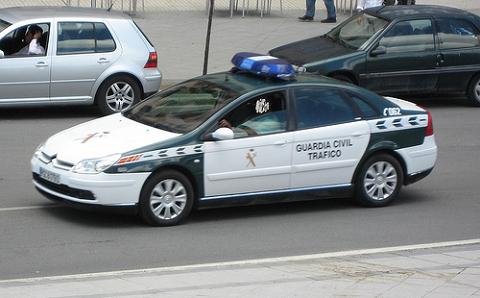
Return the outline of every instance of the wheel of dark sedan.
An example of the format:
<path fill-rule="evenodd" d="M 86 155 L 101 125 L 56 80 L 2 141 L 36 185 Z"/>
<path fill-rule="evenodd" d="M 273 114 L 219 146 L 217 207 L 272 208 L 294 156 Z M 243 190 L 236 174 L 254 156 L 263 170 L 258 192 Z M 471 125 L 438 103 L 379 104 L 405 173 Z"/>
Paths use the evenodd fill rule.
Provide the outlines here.
<path fill-rule="evenodd" d="M 123 76 L 116 76 L 108 79 L 102 84 L 97 93 L 96 98 L 97 105 L 102 113 L 106 115 L 127 110 L 141 100 L 141 91 L 137 82 L 132 77 L 121 75 Z"/>
<path fill-rule="evenodd" d="M 476 75 L 472 80 L 468 88 L 467 93 L 468 98 L 470 102 L 473 106 L 480 107 L 480 75 Z"/>
<path fill-rule="evenodd" d="M 193 188 L 189 179 L 179 172 L 172 170 L 167 170 L 158 173 L 148 179 L 143 188 L 140 197 L 140 214 L 143 220 L 150 225 L 159 226 L 169 226 L 178 224 L 188 216 L 191 211 L 193 204 Z"/>
<path fill-rule="evenodd" d="M 363 205 L 375 207 L 385 206 L 392 202 L 397 196 L 403 184 L 403 170 L 397 159 L 387 154 L 378 154 L 369 158 L 363 165 L 358 174 L 355 185 L 355 199 Z"/>
<path fill-rule="evenodd" d="M 334 74 L 330 76 L 335 79 L 340 81 L 345 82 L 352 84 L 354 84 L 353 80 L 350 77 L 346 75 L 340 74 Z"/>

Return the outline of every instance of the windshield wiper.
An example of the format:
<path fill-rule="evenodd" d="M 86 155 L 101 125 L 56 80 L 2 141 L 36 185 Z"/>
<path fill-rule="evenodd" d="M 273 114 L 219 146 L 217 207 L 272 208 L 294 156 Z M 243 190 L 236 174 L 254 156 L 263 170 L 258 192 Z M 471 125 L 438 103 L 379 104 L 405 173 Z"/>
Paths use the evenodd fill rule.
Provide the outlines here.
<path fill-rule="evenodd" d="M 337 40 L 331 36 L 327 34 L 324 35 L 324 36 L 334 42 L 338 41 Z"/>
<path fill-rule="evenodd" d="M 343 40 L 339 38 L 338 41 L 338 43 L 344 47 L 352 49 L 357 49 L 357 48 L 349 44 Z"/>

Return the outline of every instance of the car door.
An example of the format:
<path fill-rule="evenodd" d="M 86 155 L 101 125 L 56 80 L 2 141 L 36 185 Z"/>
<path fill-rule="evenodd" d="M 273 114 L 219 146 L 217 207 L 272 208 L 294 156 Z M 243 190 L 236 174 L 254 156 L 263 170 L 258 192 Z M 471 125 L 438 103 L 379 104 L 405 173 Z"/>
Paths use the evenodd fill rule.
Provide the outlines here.
<path fill-rule="evenodd" d="M 406 20 L 396 22 L 388 29 L 371 50 L 368 51 L 366 66 L 368 72 L 361 77 L 360 85 L 379 93 L 404 93 L 431 92 L 435 90 L 437 84 L 438 76 L 436 71 L 437 55 L 435 48 L 432 20 L 428 19 Z"/>
<path fill-rule="evenodd" d="M 294 134 L 293 147 L 291 187 L 295 189 L 346 186 L 350 184 L 354 172 L 367 147 L 370 137 L 370 130 L 367 122 L 360 118 L 343 92 L 337 89 L 307 86 L 293 88 L 297 129 Z"/>
<path fill-rule="evenodd" d="M 0 39 L 0 48 L 4 53 L 4 57 L 0 59 L 0 104 L 23 104 L 43 102 L 48 103 L 49 97 L 51 66 L 51 48 L 48 43 L 48 37 L 50 26 L 50 22 L 40 22 L 20 26 L 15 28 L 8 32 L 2 32 Z M 28 53 L 28 46 L 26 40 L 26 36 L 29 26 L 38 25 L 44 31 L 40 40 L 46 53 L 36 55 Z M 26 50 L 21 54 L 22 48 Z"/>
<path fill-rule="evenodd" d="M 52 59 L 52 74 L 51 97 L 52 101 L 78 100 L 85 101 L 92 100 L 91 92 L 94 84 L 100 75 L 120 57 L 121 53 L 121 49 L 118 45 L 106 24 L 102 22 L 76 21 L 60 21 L 57 22 L 57 28 L 55 54 Z"/>
<path fill-rule="evenodd" d="M 277 91 L 260 95 L 243 102 L 232 111 L 222 118 L 219 125 L 226 126 L 234 130 L 234 138 L 229 140 L 207 141 L 204 145 L 205 154 L 204 181 L 206 197 L 213 197 L 235 195 L 244 195 L 262 192 L 271 192 L 288 189 L 290 185 L 290 177 L 292 142 L 292 133 L 288 129 L 288 118 L 287 99 L 285 91 Z"/>
<path fill-rule="evenodd" d="M 436 23 L 439 45 L 439 55 L 438 68 L 439 72 L 438 91 L 443 92 L 462 92 L 466 90 L 469 82 L 473 74 L 477 73 L 480 69 L 480 31 L 470 21 L 463 19 L 454 19 L 438 18 Z"/>

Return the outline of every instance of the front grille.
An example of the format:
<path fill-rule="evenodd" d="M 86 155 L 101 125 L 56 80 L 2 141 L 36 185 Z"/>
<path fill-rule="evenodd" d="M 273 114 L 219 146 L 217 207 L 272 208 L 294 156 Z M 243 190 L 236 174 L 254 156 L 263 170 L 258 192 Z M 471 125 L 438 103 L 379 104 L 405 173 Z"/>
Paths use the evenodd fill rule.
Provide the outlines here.
<path fill-rule="evenodd" d="M 37 173 L 33 173 L 33 180 L 42 186 L 48 189 L 64 195 L 65 195 L 79 199 L 86 200 L 95 200 L 95 196 L 94 195 L 91 191 L 73 188 L 70 187 L 62 184 L 56 184 L 48 181 L 40 177 Z"/>
<path fill-rule="evenodd" d="M 62 161 L 57 158 L 56 158 L 52 160 L 52 165 L 56 168 L 57 168 L 69 171 L 74 165 L 71 163 L 66 162 Z"/>
<path fill-rule="evenodd" d="M 39 152 L 38 157 L 39 160 L 46 164 L 50 163 L 53 157 L 51 156 L 49 156 L 43 152 Z"/>

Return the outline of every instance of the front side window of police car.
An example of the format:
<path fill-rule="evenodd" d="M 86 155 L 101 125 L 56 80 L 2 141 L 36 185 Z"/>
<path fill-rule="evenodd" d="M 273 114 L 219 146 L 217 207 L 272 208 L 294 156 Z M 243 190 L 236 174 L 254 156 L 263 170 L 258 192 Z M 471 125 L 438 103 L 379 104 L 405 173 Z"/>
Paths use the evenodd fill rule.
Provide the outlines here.
<path fill-rule="evenodd" d="M 323 88 L 313 87 L 299 87 L 294 89 L 296 112 L 297 125 L 298 129 L 305 129 L 346 122 L 354 120 L 356 116 L 352 108 L 344 98 L 340 91 Z"/>
<path fill-rule="evenodd" d="M 260 95 L 255 97 L 240 105 L 223 118 L 228 121 L 234 133 L 234 138 L 239 138 L 249 136 L 263 135 L 287 131 L 288 119 L 286 105 L 286 99 L 285 92 L 280 91 Z"/>
<path fill-rule="evenodd" d="M 138 122 L 160 129 L 177 133 L 185 133 L 190 131 L 197 127 L 232 100 L 240 95 L 237 92 L 204 80 L 191 80 L 158 93 L 147 100 L 140 103 L 130 110 L 123 112 L 124 116 Z"/>

